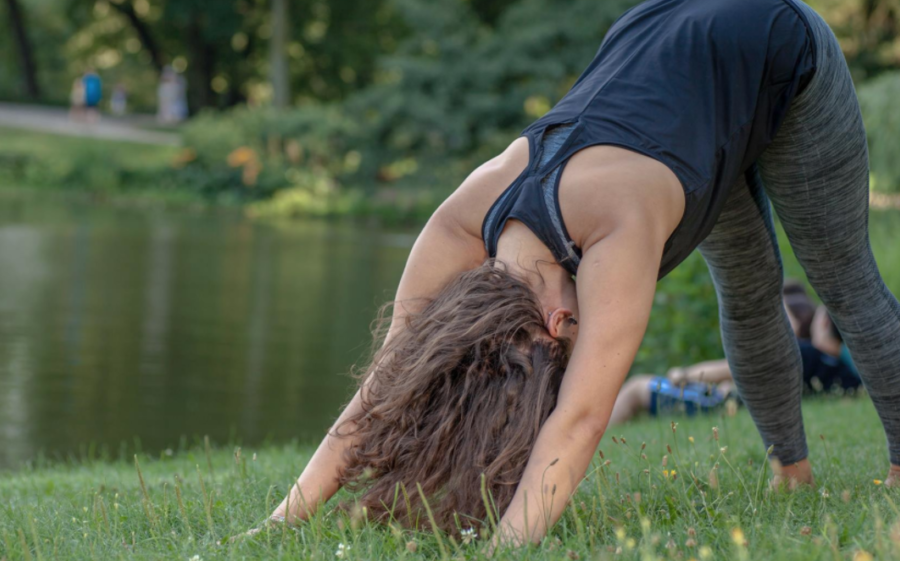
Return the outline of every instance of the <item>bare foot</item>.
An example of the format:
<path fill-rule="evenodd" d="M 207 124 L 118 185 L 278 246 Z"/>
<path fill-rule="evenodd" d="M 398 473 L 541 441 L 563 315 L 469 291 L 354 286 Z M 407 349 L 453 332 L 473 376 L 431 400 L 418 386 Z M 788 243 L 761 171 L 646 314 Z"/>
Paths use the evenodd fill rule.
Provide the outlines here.
<path fill-rule="evenodd" d="M 900 488 L 900 466 L 894 465 L 892 464 L 887 477 L 885 481 L 885 486 L 891 488 Z"/>
<path fill-rule="evenodd" d="M 773 476 L 770 482 L 770 488 L 774 490 L 794 490 L 803 485 L 815 486 L 815 482 L 812 471 L 811 465 L 808 459 L 804 459 L 794 464 L 786 465 L 782 465 L 776 458 L 770 461 L 773 471 Z M 900 470 L 897 475 L 900 479 Z"/>

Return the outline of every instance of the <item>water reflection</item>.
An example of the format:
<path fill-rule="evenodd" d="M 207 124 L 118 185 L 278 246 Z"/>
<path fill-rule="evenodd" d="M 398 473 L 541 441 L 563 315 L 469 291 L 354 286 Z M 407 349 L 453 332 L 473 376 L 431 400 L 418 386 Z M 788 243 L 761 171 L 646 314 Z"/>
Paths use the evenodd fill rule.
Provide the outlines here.
<path fill-rule="evenodd" d="M 121 443 L 139 437 L 145 450 L 176 446 L 181 436 L 209 435 L 220 442 L 232 437 L 250 443 L 270 436 L 277 440 L 320 435 L 348 395 L 352 382 L 345 373 L 369 349 L 368 327 L 379 304 L 392 296 L 414 235 L 319 222 L 276 227 L 250 223 L 236 216 L 99 209 L 84 205 L 38 203 L 19 200 L 0 204 L 0 466 L 14 465 L 39 453 L 66 454 L 89 442 L 106 445 L 115 453 Z"/>

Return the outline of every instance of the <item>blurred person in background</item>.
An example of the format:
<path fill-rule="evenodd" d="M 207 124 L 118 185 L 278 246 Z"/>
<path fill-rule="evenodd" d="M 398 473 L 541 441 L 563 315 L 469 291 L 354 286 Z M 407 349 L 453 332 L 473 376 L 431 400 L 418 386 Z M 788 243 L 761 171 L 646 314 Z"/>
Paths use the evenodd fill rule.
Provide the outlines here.
<path fill-rule="evenodd" d="M 78 121 L 84 119 L 85 103 L 85 91 L 83 77 L 79 76 L 73 80 L 69 98 L 70 104 L 70 110 L 69 115 L 70 119 Z"/>
<path fill-rule="evenodd" d="M 99 119 L 99 112 L 98 108 L 102 97 L 102 81 L 99 75 L 94 69 L 90 68 L 85 73 L 82 78 L 84 90 L 84 117 L 87 122 L 94 122 Z"/>
<path fill-rule="evenodd" d="M 116 84 L 113 90 L 110 101 L 110 109 L 112 113 L 117 116 L 123 116 L 127 111 L 127 87 L 121 82 Z"/>
<path fill-rule="evenodd" d="M 692 415 L 717 411 L 730 399 L 739 400 L 727 359 L 703 362 L 685 367 L 672 367 L 665 377 L 651 374 L 640 374 L 629 377 L 619 392 L 610 421 L 611 425 L 627 422 L 640 413 L 646 412 L 653 416 L 680 414 Z M 820 395 L 826 393 L 853 393 L 863 384 L 837 329 L 822 305 L 817 309 L 801 284 L 794 281 L 786 281 L 783 292 L 786 312 L 799 344 L 803 367 L 804 395 Z"/>
<path fill-rule="evenodd" d="M 157 94 L 158 104 L 157 119 L 160 123 L 173 124 L 183 121 L 187 116 L 186 82 L 183 78 L 171 65 L 166 65 L 161 74 Z"/>

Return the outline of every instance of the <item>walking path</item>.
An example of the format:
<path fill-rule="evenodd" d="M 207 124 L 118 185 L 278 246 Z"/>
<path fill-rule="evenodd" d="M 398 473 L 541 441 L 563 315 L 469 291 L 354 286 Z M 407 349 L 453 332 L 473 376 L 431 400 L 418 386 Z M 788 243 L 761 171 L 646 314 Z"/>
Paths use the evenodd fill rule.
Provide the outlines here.
<path fill-rule="evenodd" d="M 78 137 L 89 137 L 149 144 L 177 146 L 181 144 L 180 134 L 173 132 L 157 131 L 141 128 L 140 124 L 150 124 L 154 122 L 151 118 L 139 116 L 117 117 L 102 115 L 96 122 L 90 123 L 74 121 L 69 118 L 68 110 L 64 108 L 22 104 L 0 103 L 0 127 L 24 129 Z"/>

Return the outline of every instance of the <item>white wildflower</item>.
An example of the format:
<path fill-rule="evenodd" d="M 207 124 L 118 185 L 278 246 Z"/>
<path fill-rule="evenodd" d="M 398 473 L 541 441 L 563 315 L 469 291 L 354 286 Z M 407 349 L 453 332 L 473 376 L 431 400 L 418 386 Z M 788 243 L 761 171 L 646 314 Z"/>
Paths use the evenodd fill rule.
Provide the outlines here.
<path fill-rule="evenodd" d="M 468 528 L 461 531 L 462 540 L 464 544 L 468 544 L 479 537 L 476 532 L 473 528 Z"/>
<path fill-rule="evenodd" d="M 349 551 L 350 550 L 350 546 L 348 546 L 342 543 L 339 543 L 337 549 L 335 553 L 335 556 L 339 558 L 343 558 Z"/>

